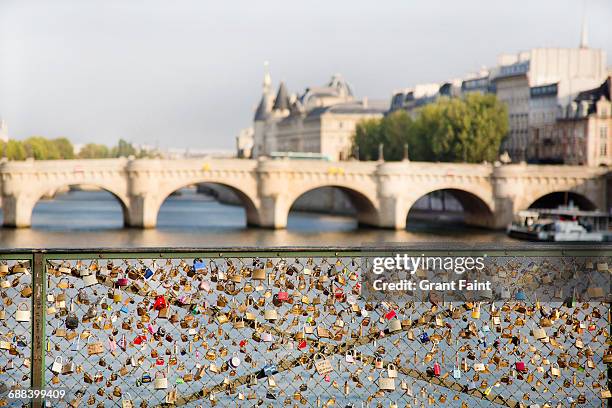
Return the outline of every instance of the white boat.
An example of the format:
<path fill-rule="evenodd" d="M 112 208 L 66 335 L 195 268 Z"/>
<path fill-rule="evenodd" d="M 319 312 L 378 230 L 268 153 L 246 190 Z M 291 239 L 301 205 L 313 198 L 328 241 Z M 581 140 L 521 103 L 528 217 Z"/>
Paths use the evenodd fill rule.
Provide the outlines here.
<path fill-rule="evenodd" d="M 508 235 L 515 238 L 536 241 L 571 242 L 595 242 L 612 241 L 612 233 L 610 229 L 610 214 L 596 211 L 582 211 L 570 204 L 570 206 L 563 206 L 556 209 L 535 209 L 519 212 L 514 222 L 509 225 L 507 229 Z"/>

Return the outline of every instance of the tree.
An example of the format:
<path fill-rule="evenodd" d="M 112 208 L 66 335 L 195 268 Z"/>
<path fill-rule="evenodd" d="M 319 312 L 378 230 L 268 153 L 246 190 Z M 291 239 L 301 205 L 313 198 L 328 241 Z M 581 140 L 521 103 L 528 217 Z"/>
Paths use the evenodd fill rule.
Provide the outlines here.
<path fill-rule="evenodd" d="M 89 143 L 82 147 L 79 152 L 78 157 L 84 159 L 91 159 L 106 158 L 110 157 L 110 152 L 109 148 L 105 145 L 101 144 Z"/>
<path fill-rule="evenodd" d="M 357 124 L 353 143 L 359 150 L 359 160 L 376 160 L 378 153 L 378 145 L 382 142 L 381 135 L 381 121 L 378 119 L 368 119 L 370 120 L 365 120 Z"/>
<path fill-rule="evenodd" d="M 411 160 L 424 161 L 465 162 L 478 163 L 484 161 L 494 161 L 498 154 L 501 142 L 508 129 L 508 117 L 505 105 L 501 104 L 494 95 L 473 93 L 461 98 L 442 98 L 421 108 L 413 120 L 405 111 L 396 111 L 379 120 L 368 120 L 357 125 L 353 143 L 360 149 L 360 159 L 373 159 L 377 157 L 378 143 L 384 143 L 384 155 L 386 160 L 401 160 L 403 156 L 403 147 L 406 142 L 409 146 L 409 155 Z"/>
<path fill-rule="evenodd" d="M 122 139 L 120 139 L 117 146 L 113 147 L 111 155 L 113 157 L 127 157 L 133 155 L 135 156 L 137 152 L 136 151 L 132 144 Z"/>
<path fill-rule="evenodd" d="M 9 160 L 24 160 L 26 157 L 26 152 L 22 142 L 15 140 L 10 140 L 6 143 L 0 141 L 2 151 L 5 157 Z"/>
<path fill-rule="evenodd" d="M 26 151 L 27 157 L 32 157 L 36 160 L 55 160 L 60 158 L 60 154 L 59 150 L 56 145 L 47 139 L 40 137 L 30 137 L 23 142 Z"/>
<path fill-rule="evenodd" d="M 55 146 L 59 153 L 61 159 L 72 159 L 75 157 L 74 152 L 74 148 L 71 142 L 66 138 L 57 138 L 50 141 Z"/>

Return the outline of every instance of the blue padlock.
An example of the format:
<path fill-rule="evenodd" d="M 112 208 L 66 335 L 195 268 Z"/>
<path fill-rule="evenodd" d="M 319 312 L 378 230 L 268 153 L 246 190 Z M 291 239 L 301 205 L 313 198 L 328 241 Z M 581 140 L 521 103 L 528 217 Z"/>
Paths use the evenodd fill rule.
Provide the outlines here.
<path fill-rule="evenodd" d="M 262 370 L 264 375 L 265 376 L 267 377 L 275 374 L 278 372 L 277 367 L 275 364 L 269 363 L 265 365 L 264 366 Z"/>
<path fill-rule="evenodd" d="M 521 301 L 526 301 L 527 299 L 525 292 L 521 289 L 518 289 L 517 293 L 516 291 L 515 299 Z"/>
<path fill-rule="evenodd" d="M 154 274 L 154 273 L 150 268 L 146 268 L 144 276 L 145 279 L 147 279 L 151 278 Z"/>
<path fill-rule="evenodd" d="M 430 341 L 429 334 L 428 336 L 427 332 L 423 332 L 419 337 L 420 342 L 424 344 Z"/>
<path fill-rule="evenodd" d="M 205 268 L 205 262 L 202 260 L 194 260 L 193 265 L 194 271 L 198 272 L 198 271 L 206 269 Z"/>

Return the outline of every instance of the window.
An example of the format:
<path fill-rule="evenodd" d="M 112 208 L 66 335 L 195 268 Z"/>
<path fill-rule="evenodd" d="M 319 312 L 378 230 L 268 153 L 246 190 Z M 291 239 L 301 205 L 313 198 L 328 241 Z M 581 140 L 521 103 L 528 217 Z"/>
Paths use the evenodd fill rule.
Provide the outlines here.
<path fill-rule="evenodd" d="M 600 156 L 603 157 L 607 156 L 607 150 L 608 152 L 607 146 L 608 142 L 608 138 L 607 136 L 608 130 L 607 126 L 601 126 L 600 129 Z"/>

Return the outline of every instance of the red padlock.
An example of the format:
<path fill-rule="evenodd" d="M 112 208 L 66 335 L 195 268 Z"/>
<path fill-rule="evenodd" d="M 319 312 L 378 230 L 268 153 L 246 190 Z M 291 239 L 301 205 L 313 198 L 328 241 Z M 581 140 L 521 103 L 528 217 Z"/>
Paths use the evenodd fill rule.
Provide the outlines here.
<path fill-rule="evenodd" d="M 393 310 L 391 310 L 385 314 L 385 318 L 388 320 L 390 320 L 396 317 L 396 312 Z"/>
<path fill-rule="evenodd" d="M 441 368 L 439 364 L 437 363 L 438 362 L 434 363 L 433 371 L 435 376 L 440 376 L 441 372 Z"/>
<path fill-rule="evenodd" d="M 159 311 L 163 309 L 168 307 L 167 301 L 163 295 L 160 295 L 156 297 L 153 307 L 156 311 Z"/>
<path fill-rule="evenodd" d="M 301 350 L 305 349 L 307 347 L 307 343 L 306 340 L 301 340 L 298 344 L 298 349 Z"/>
<path fill-rule="evenodd" d="M 119 287 L 124 287 L 129 285 L 129 282 L 127 278 L 123 277 L 117 279 L 116 284 Z"/>
<path fill-rule="evenodd" d="M 137 335 L 133 342 L 135 345 L 139 345 L 146 341 L 147 340 L 146 336 L 142 335 Z"/>
<path fill-rule="evenodd" d="M 520 361 L 521 362 L 516 362 L 515 367 L 517 371 L 522 372 L 526 371 L 526 367 L 524 362 Z"/>
<path fill-rule="evenodd" d="M 277 298 L 279 300 L 283 301 L 287 301 L 288 299 L 288 292 L 286 292 L 282 291 L 278 293 Z"/>
<path fill-rule="evenodd" d="M 337 300 L 341 300 L 345 297 L 344 292 L 342 288 L 336 288 L 335 291 L 335 297 Z"/>

